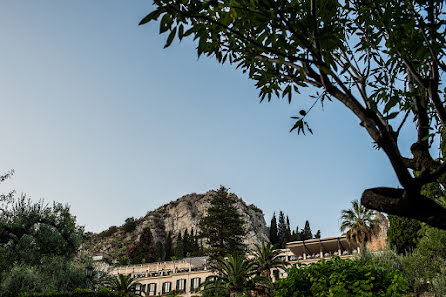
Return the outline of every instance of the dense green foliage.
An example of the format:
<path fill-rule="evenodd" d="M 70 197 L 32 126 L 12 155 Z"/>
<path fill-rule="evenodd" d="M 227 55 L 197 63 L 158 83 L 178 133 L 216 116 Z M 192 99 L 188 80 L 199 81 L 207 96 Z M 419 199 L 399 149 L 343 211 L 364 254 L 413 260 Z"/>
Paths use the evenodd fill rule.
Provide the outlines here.
<path fill-rule="evenodd" d="M 302 110 L 294 117 L 295 123 L 291 130 L 303 133 L 312 132 L 308 124 L 309 115 L 316 103 L 323 103 L 328 99 L 338 101 L 350 111 L 369 135 L 374 145 L 386 154 L 401 186 L 393 188 L 383 187 L 364 190 L 361 201 L 369 208 L 392 214 L 414 218 L 440 228 L 446 229 L 446 209 L 431 201 L 421 193 L 422 186 L 437 181 L 445 183 L 446 166 L 442 165 L 445 158 L 436 158 L 437 150 L 431 149 L 436 137 L 440 137 L 446 126 L 446 108 L 443 94 L 446 48 L 445 1 L 356 0 L 352 1 L 324 0 L 283 1 L 233 0 L 209 1 L 205 0 L 164 0 L 154 2 L 154 10 L 141 20 L 140 25 L 159 19 L 160 33 L 167 33 L 166 47 L 170 46 L 176 37 L 180 40 L 190 35 L 197 41 L 197 54 L 215 57 L 218 62 L 233 64 L 253 80 L 260 91 L 260 100 L 274 96 L 286 98 L 291 102 L 293 94 L 299 94 L 305 87 L 313 87 L 317 89 L 313 96 L 303 96 L 311 101 L 308 109 Z M 417 135 L 413 142 L 399 141 L 400 131 L 404 128 L 410 129 L 409 135 Z M 422 173 L 418 176 L 412 175 L 412 169 Z M 411 125 L 407 119 L 413 119 L 415 123 Z M 401 152 L 411 152 L 408 157 Z"/>
<path fill-rule="evenodd" d="M 276 293 L 276 297 L 306 297 L 315 296 L 322 297 L 335 296 L 339 297 L 348 296 L 384 296 L 388 297 L 393 296 L 402 296 L 406 289 L 406 282 L 400 273 L 394 271 L 390 267 L 383 265 L 379 266 L 365 265 L 359 260 L 341 259 L 337 256 L 328 261 L 323 260 L 306 266 L 301 265 L 297 266 L 295 265 L 289 270 L 288 277 L 279 281 L 279 287 Z"/>
<path fill-rule="evenodd" d="M 388 243 L 391 248 L 396 250 L 399 253 L 404 253 L 410 251 L 414 249 L 419 238 L 418 232 L 420 231 L 421 225 L 419 221 L 412 219 L 390 215 L 388 216 L 390 225 L 387 234 Z"/>
<path fill-rule="evenodd" d="M 20 296 L 23 297 L 117 297 L 122 296 L 121 294 L 105 289 L 98 290 L 96 291 L 92 290 L 80 289 L 75 289 L 77 290 L 69 291 L 53 291 L 45 293 L 26 293 Z"/>
<path fill-rule="evenodd" d="M 73 258 L 81 244 L 83 229 L 76 225 L 75 217 L 70 214 L 69 207 L 56 203 L 51 206 L 46 205 L 43 201 L 33 202 L 23 196 L 17 199 L 12 196 L 8 201 L 2 201 L 0 221 L 0 296 L 15 297 L 24 292 L 42 292 L 59 289 L 66 290 L 72 290 L 78 287 L 84 287 L 86 282 L 84 269 L 73 262 Z"/>
<path fill-rule="evenodd" d="M 242 253 L 247 249 L 243 242 L 246 234 L 244 227 L 244 222 L 234 205 L 236 201 L 232 195 L 228 193 L 227 189 L 221 186 L 213 195 L 210 201 L 210 206 L 207 211 L 207 215 L 200 220 L 200 228 L 201 230 L 200 237 L 204 238 L 209 247 L 206 252 L 212 260 L 234 253 Z"/>
<path fill-rule="evenodd" d="M 157 260 L 157 255 L 155 243 L 150 228 L 143 228 L 139 241 L 135 241 L 128 247 L 127 254 L 128 258 L 132 264 L 144 263 L 149 262 L 153 262 Z"/>
<path fill-rule="evenodd" d="M 127 233 L 133 232 L 136 229 L 137 223 L 134 217 L 131 217 L 126 219 L 124 224 L 123 226 L 123 230 Z"/>

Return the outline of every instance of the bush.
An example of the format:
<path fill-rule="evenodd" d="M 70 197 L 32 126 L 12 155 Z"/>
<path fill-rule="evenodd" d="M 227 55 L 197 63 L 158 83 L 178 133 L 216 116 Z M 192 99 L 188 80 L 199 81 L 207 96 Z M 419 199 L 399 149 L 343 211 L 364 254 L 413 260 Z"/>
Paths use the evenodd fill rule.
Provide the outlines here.
<path fill-rule="evenodd" d="M 317 297 L 340 296 L 362 296 L 393 297 L 402 296 L 402 293 L 406 291 L 407 286 L 405 281 L 399 272 L 394 271 L 389 267 L 385 265 L 378 266 L 366 265 L 358 260 L 342 259 L 335 257 L 328 261 L 322 260 L 316 263 L 305 266 L 299 263 L 299 266 L 294 265 L 288 272 L 288 277 L 279 281 L 279 286 L 276 297 L 306 297 L 313 296 Z"/>
<path fill-rule="evenodd" d="M 135 218 L 131 217 L 126 219 L 124 224 L 123 227 L 124 231 L 127 233 L 129 233 L 135 230 L 137 225 Z"/>
<path fill-rule="evenodd" d="M 118 293 L 106 289 L 102 289 L 97 291 L 82 289 L 77 289 L 73 291 L 53 291 L 46 293 L 26 293 L 21 295 L 21 297 L 114 297 L 123 296 Z"/>
<path fill-rule="evenodd" d="M 118 231 L 118 227 L 116 226 L 112 226 L 110 227 L 106 230 L 105 230 L 98 234 L 100 238 L 104 238 L 109 237 Z"/>

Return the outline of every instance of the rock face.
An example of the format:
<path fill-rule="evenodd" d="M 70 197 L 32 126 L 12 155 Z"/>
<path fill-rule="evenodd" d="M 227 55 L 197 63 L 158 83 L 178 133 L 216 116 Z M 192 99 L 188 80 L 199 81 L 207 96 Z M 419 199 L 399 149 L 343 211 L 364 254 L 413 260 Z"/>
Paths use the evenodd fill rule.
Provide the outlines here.
<path fill-rule="evenodd" d="M 110 256 L 114 262 L 116 261 L 125 254 L 127 246 L 138 239 L 143 229 L 147 227 L 151 228 L 154 240 L 164 242 L 166 235 L 170 232 L 175 236 L 180 233 L 183 234 L 186 229 L 190 232 L 192 230 L 199 231 L 199 223 L 202 217 L 206 215 L 214 191 L 210 191 L 204 194 L 189 194 L 162 206 L 155 210 L 150 212 L 145 216 L 136 220 L 136 228 L 130 232 L 125 232 L 123 227 L 112 228 L 112 232 L 105 231 L 99 234 L 92 234 L 85 242 L 81 248 L 81 254 L 86 254 L 90 256 L 97 254 L 105 254 Z M 260 244 L 262 240 L 268 241 L 268 231 L 262 211 L 253 205 L 248 205 L 242 200 L 233 194 L 237 201 L 236 207 L 245 222 L 244 226 L 247 233 L 245 240 L 245 244 L 252 249 L 255 244 Z"/>
<path fill-rule="evenodd" d="M 378 251 L 386 249 L 387 245 L 387 231 L 389 226 L 389 222 L 386 216 L 379 212 L 377 212 L 376 217 L 379 223 L 377 232 L 376 234 L 372 236 L 371 240 L 367 244 L 367 248 L 371 251 Z"/>

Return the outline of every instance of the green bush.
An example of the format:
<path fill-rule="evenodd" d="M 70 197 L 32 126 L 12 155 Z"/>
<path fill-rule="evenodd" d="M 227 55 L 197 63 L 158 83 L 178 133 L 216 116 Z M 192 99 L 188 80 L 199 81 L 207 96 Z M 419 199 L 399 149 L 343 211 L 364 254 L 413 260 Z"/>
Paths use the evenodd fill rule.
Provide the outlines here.
<path fill-rule="evenodd" d="M 25 293 L 19 296 L 24 297 L 115 297 L 122 296 L 121 294 L 106 289 L 102 289 L 97 291 L 82 289 L 76 289 L 73 291 L 53 291 L 45 293 Z"/>
<path fill-rule="evenodd" d="M 323 260 L 306 266 L 299 264 L 299 266 L 294 265 L 288 272 L 288 277 L 279 281 L 279 286 L 276 297 L 311 297 L 309 296 L 322 297 L 348 296 L 393 297 L 402 296 L 402 293 L 406 291 L 407 286 L 405 281 L 399 272 L 393 271 L 390 267 L 383 265 L 379 266 L 365 265 L 358 260 L 342 259 L 335 257 L 328 261 Z"/>

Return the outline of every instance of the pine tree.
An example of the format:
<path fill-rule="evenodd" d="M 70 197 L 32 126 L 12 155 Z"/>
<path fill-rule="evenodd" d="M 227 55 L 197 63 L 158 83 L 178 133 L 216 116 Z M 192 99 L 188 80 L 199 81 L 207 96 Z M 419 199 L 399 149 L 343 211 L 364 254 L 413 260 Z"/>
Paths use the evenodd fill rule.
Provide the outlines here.
<path fill-rule="evenodd" d="M 319 230 L 317 230 L 316 234 L 314 236 L 315 239 L 320 239 L 321 237 L 321 231 Z"/>
<path fill-rule="evenodd" d="M 279 213 L 278 231 L 279 247 L 284 249 L 286 241 L 287 225 L 286 225 L 284 213 L 281 210 Z"/>
<path fill-rule="evenodd" d="M 159 261 L 164 261 L 165 259 L 164 247 L 162 242 L 158 241 L 157 241 L 155 245 L 156 253 L 156 260 Z"/>
<path fill-rule="evenodd" d="M 271 244 L 276 245 L 279 243 L 278 234 L 276 217 L 274 211 L 271 221 L 269 232 L 269 237 Z"/>
<path fill-rule="evenodd" d="M 222 186 L 213 194 L 207 216 L 202 217 L 200 224 L 201 234 L 200 232 L 200 237 L 204 238 L 208 246 L 207 253 L 212 261 L 218 257 L 236 253 L 242 253 L 247 249 L 243 241 L 246 234 L 243 226 L 244 222 L 234 205 L 237 201 L 228 193 L 227 189 Z"/>

